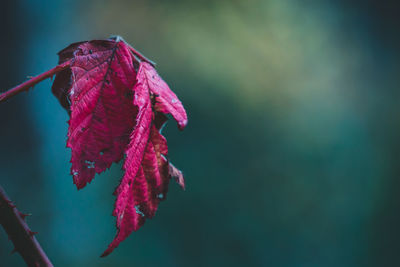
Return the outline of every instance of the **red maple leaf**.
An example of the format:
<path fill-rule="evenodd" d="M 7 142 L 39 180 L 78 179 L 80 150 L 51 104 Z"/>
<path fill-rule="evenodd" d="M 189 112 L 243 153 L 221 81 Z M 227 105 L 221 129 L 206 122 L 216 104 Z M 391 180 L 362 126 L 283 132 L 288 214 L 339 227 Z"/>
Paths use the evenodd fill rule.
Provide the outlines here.
<path fill-rule="evenodd" d="M 110 167 L 113 162 L 118 162 L 126 155 L 123 167 L 125 172 L 120 184 L 114 193 L 117 197 L 113 214 L 116 218 L 117 233 L 114 239 L 102 256 L 110 254 L 131 232 L 139 229 L 144 223 L 146 219 L 154 216 L 160 201 L 165 199 L 170 178 L 174 177 L 179 184 L 184 188 L 183 174 L 168 161 L 168 149 L 166 139 L 161 135 L 161 130 L 167 119 L 164 114 L 171 114 L 177 122 L 181 130 L 187 125 L 187 116 L 182 104 L 154 69 L 154 64 L 138 52 L 119 37 L 103 40 L 97 40 L 75 43 L 59 52 L 60 65 L 14 88 L 0 96 L 0 102 L 21 91 L 27 90 L 37 83 L 56 74 L 52 89 L 53 94 L 58 98 L 61 104 L 70 114 L 67 145 L 72 151 L 71 164 L 71 174 L 78 189 L 82 188 L 93 179 L 96 173 L 100 173 Z"/>

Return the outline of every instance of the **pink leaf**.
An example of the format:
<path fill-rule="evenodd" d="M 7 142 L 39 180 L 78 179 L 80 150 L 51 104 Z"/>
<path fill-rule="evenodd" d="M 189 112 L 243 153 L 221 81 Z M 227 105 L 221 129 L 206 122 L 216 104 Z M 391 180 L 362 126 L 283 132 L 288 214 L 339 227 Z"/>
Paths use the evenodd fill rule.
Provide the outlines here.
<path fill-rule="evenodd" d="M 156 99 L 155 109 L 158 111 L 171 114 L 178 123 L 179 127 L 181 130 L 186 126 L 188 121 L 186 112 L 182 104 L 175 94 L 175 93 L 171 91 L 169 87 L 165 82 L 158 74 L 156 70 L 149 63 L 143 62 L 141 65 L 143 72 L 144 77 L 143 78 L 148 85 L 150 91 L 155 95 Z"/>
<path fill-rule="evenodd" d="M 69 107 L 66 103 L 70 103 L 70 109 L 71 115 L 67 146 L 72 150 L 72 163 L 71 172 L 74 177 L 74 182 L 79 189 L 83 187 L 94 178 L 95 173 L 99 173 L 110 167 L 113 162 L 117 162 L 122 159 L 124 150 L 129 142 L 129 134 L 134 126 L 134 119 L 137 113 L 136 107 L 132 105 L 132 88 L 135 83 L 135 72 L 130 51 L 124 43 L 108 40 L 104 41 L 93 41 L 75 44 L 60 52 L 61 61 L 69 56 L 73 58 L 70 69 L 57 74 L 53 87 L 53 91 L 59 98 L 64 107 Z M 58 85 L 59 80 L 61 85 Z"/>
<path fill-rule="evenodd" d="M 131 140 L 126 151 L 126 157 L 124 167 L 125 173 L 120 184 L 115 193 L 117 198 L 113 215 L 117 217 L 117 228 L 119 224 L 118 221 L 120 216 L 124 211 L 127 205 L 129 198 L 131 185 L 141 165 L 145 150 L 149 139 L 150 129 L 153 114 L 152 112 L 150 98 L 148 89 L 139 79 L 133 89 L 135 93 L 133 102 L 139 109 L 135 128 L 132 133 L 130 139 Z M 139 69 L 138 78 L 139 78 L 140 71 Z"/>
<path fill-rule="evenodd" d="M 117 217 L 117 235 L 102 256 L 107 256 L 113 249 L 133 231 L 136 231 L 143 224 L 145 219 L 153 217 L 158 207 L 158 204 L 161 199 L 165 199 L 170 178 L 167 159 L 166 158 L 168 151 L 166 140 L 159 131 L 165 121 L 160 114 L 158 119 L 153 118 L 154 114 L 151 107 L 150 94 L 145 68 L 146 63 L 141 63 L 137 75 L 137 80 L 134 90 L 134 105 L 138 107 L 139 112 L 137 122 L 131 138 L 131 142 L 128 146 L 126 160 L 124 166 L 125 174 L 120 184 L 115 193 L 117 198 L 113 215 Z M 134 209 L 141 217 L 134 215 L 129 215 L 128 219 L 125 218 L 125 214 L 130 214 Z M 131 197 L 133 191 L 134 198 Z M 159 125 L 155 126 L 157 121 Z"/>
<path fill-rule="evenodd" d="M 119 37 L 105 40 L 96 40 L 71 44 L 59 53 L 59 65 L 52 69 L 29 80 L 5 93 L 0 95 L 0 102 L 30 88 L 39 82 L 56 74 L 52 89 L 53 93 L 70 115 L 67 146 L 71 149 L 71 171 L 76 188 L 81 189 L 99 173 L 110 167 L 113 162 L 118 162 L 126 155 L 123 167 L 125 172 L 119 185 L 115 191 L 116 199 L 113 214 L 116 218 L 117 234 L 102 256 L 110 254 L 132 231 L 136 231 L 144 224 L 145 220 L 154 216 L 158 208 L 159 202 L 165 200 L 170 180 L 173 176 L 181 187 L 185 187 L 182 173 L 169 162 L 167 141 L 160 132 L 167 119 L 164 114 L 171 114 L 177 122 L 181 130 L 187 125 L 187 115 L 182 104 L 153 68 L 154 64 Z"/>

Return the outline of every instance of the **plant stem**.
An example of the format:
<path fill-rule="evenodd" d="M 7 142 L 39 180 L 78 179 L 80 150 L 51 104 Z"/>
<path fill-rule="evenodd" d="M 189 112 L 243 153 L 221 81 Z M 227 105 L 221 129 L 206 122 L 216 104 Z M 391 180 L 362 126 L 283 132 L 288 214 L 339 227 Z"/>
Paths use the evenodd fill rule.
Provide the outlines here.
<path fill-rule="evenodd" d="M 136 55 L 140 59 L 147 62 L 153 66 L 154 68 L 156 65 L 156 63 L 155 62 L 151 60 L 146 57 L 132 46 L 128 44 L 129 47 L 132 53 Z"/>
<path fill-rule="evenodd" d="M 140 59 L 140 60 L 145 61 L 152 65 L 154 68 L 156 65 L 157 64 L 153 61 L 144 56 L 144 55 L 137 50 L 131 45 L 122 38 L 122 37 L 118 35 L 114 35 L 109 38 L 115 40 L 117 43 L 121 41 L 122 41 L 128 46 L 132 53 Z"/>
<path fill-rule="evenodd" d="M 12 241 L 15 247 L 13 251 L 20 253 L 27 265 L 36 267 L 40 266 L 53 266 L 38 242 L 34 236 L 35 233 L 31 231 L 29 227 L 25 221 L 26 214 L 24 214 L 19 211 L 8 197 L 0 185 L 0 223 L 3 227 L 8 235 L 10 240 Z"/>
<path fill-rule="evenodd" d="M 61 71 L 69 67 L 71 62 L 71 60 L 69 60 L 39 75 L 34 77 L 27 81 L 7 91 L 2 94 L 0 94 L 0 103 L 23 91 L 26 91 L 33 87 L 36 84 L 46 79 L 51 77 Z"/>

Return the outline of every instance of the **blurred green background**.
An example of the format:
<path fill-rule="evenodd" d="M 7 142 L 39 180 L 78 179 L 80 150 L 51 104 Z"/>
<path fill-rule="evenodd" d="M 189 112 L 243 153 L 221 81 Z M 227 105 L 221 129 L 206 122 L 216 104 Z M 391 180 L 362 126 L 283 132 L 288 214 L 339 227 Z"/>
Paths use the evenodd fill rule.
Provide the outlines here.
<path fill-rule="evenodd" d="M 57 64 L 57 52 L 72 42 L 108 37 L 117 33 L 158 64 L 158 71 L 185 104 L 189 117 L 189 126 L 180 133 L 172 120 L 163 131 L 169 142 L 171 160 L 185 173 L 187 190 L 183 192 L 172 182 L 167 201 L 161 203 L 156 216 L 125 241 L 107 258 L 98 258 L 115 235 L 115 218 L 111 216 L 114 200 L 112 193 L 122 176 L 121 165 L 116 165 L 78 193 L 69 174 L 70 150 L 65 148 L 68 116 L 51 93 L 49 80 L 5 103 L 0 105 L 0 183 L 22 211 L 33 213 L 28 221 L 45 251 L 56 266 L 362 266 L 400 266 L 399 250 L 400 224 L 400 106 L 399 75 L 400 22 L 398 1 L 297 1 L 293 0 L 205 1 L 155 1 L 3 0 L 0 19 L 2 32 L 0 46 L 2 53 L 0 87 L 1 92 Z M 0 234 L 0 266 L 25 266 L 19 254 L 9 255 L 13 247 L 2 228 Z"/>

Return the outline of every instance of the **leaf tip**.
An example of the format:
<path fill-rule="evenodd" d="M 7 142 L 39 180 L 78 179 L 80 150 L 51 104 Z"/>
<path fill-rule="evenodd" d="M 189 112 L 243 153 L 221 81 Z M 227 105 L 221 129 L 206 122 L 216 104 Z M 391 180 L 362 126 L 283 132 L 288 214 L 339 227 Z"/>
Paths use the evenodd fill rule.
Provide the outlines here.
<path fill-rule="evenodd" d="M 99 256 L 103 258 L 107 256 L 111 253 L 111 250 L 110 252 L 108 248 L 107 250 L 103 252 L 103 253 Z"/>
<path fill-rule="evenodd" d="M 181 171 L 177 169 L 174 165 L 170 163 L 169 166 L 169 173 L 181 187 L 184 191 L 185 189 L 185 184 L 184 177 Z"/>
<path fill-rule="evenodd" d="M 115 242 L 111 243 L 108 247 L 100 256 L 102 258 L 103 258 L 111 254 L 113 251 L 118 245 L 116 246 L 115 247 L 114 243 Z"/>
<path fill-rule="evenodd" d="M 188 120 L 186 119 L 183 120 L 178 122 L 178 126 L 179 130 L 182 130 L 180 131 L 184 130 L 184 129 L 186 126 L 188 122 Z"/>

